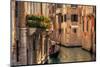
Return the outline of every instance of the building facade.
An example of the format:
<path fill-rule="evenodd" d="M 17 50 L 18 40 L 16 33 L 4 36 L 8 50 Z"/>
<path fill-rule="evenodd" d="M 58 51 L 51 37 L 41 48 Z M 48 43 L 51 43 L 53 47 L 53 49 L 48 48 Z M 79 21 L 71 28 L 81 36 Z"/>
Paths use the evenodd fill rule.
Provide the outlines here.
<path fill-rule="evenodd" d="M 96 50 L 95 51 L 96 45 L 96 18 L 95 20 L 96 16 L 96 7 L 90 6 L 84 6 L 82 10 L 82 19 L 83 17 L 82 21 L 82 25 L 81 23 L 82 27 L 81 25 L 82 29 L 82 47 L 89 51 L 95 52 Z"/>
<path fill-rule="evenodd" d="M 53 24 L 54 24 L 53 28 L 54 26 L 54 31 L 56 31 L 56 33 L 57 34 L 53 35 L 59 38 L 55 38 L 58 39 L 59 42 L 60 40 L 62 44 L 66 46 L 80 46 L 81 42 L 80 36 L 81 37 L 80 33 L 81 31 L 80 27 L 81 25 L 80 26 L 81 16 L 81 6 L 73 5 L 58 4 L 54 4 L 56 5 L 50 6 L 52 7 L 52 11 L 50 12 L 52 12 L 51 16 L 54 16 Z"/>
<path fill-rule="evenodd" d="M 12 8 L 15 8 L 11 10 L 13 11 L 12 14 L 13 12 L 12 16 L 13 14 L 12 18 L 13 16 L 12 20 L 13 18 L 12 22 L 13 21 L 12 23 L 16 25 L 12 26 L 16 28 L 13 28 L 15 32 L 12 32 L 14 33 L 16 32 L 17 33 L 13 35 L 16 36 L 16 39 L 13 40 L 13 41 L 15 40 L 15 42 L 11 45 L 15 47 L 11 49 L 14 49 L 12 50 L 13 52 L 15 49 L 15 54 L 11 55 L 15 57 L 11 59 L 16 61 L 12 61 L 12 64 L 15 65 L 20 65 L 35 64 L 42 64 L 46 62 L 48 57 L 48 45 L 47 47 L 48 43 L 47 42 L 48 38 L 45 36 L 47 35 L 45 31 L 44 32 L 38 29 L 38 30 L 33 29 L 28 27 L 27 24 L 27 15 L 43 16 L 49 17 L 48 16 L 48 4 L 46 3 L 42 4 L 44 3 L 36 3 L 30 2 L 16 1 L 15 3 L 15 0 L 12 4 L 12 7 L 14 3 L 14 7 Z M 14 36 L 13 38 L 15 38 Z M 17 44 L 14 44 L 15 43 Z"/>

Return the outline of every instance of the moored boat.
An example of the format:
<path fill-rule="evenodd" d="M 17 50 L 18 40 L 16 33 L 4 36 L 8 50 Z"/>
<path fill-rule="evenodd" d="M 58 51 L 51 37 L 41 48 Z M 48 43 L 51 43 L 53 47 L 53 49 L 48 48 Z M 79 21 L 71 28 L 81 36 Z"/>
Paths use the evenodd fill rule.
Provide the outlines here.
<path fill-rule="evenodd" d="M 55 57 L 57 57 L 59 53 L 60 49 L 59 45 L 56 44 L 58 43 L 55 44 L 50 46 L 49 50 L 49 54 L 50 58 Z"/>

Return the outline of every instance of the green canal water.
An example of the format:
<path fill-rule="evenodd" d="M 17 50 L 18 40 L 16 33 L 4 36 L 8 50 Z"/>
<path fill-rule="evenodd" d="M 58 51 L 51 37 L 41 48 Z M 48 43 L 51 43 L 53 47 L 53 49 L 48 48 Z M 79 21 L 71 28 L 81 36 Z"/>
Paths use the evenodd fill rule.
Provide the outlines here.
<path fill-rule="evenodd" d="M 54 63 L 63 63 L 67 62 L 65 63 L 70 62 L 76 62 L 85 61 L 89 61 L 93 60 L 93 56 L 95 55 L 93 55 L 89 52 L 85 50 L 84 50 L 80 47 L 71 47 L 73 48 L 60 47 L 60 52 L 58 56 L 59 57 L 54 58 L 50 58 L 48 59 L 48 63 L 51 63 L 49 64 Z"/>

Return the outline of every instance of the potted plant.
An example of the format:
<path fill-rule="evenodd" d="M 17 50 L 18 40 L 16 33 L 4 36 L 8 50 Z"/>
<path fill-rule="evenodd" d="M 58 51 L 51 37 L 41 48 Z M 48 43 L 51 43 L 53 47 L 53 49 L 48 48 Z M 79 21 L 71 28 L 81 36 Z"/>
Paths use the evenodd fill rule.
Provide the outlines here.
<path fill-rule="evenodd" d="M 35 16 L 35 15 L 29 15 L 29 16 L 27 16 L 27 24 L 28 24 L 29 30 L 32 35 L 32 33 L 35 32 L 36 29 L 41 29 L 41 30 L 45 30 L 46 31 L 46 29 L 49 29 L 50 28 L 50 20 L 49 20 L 50 19 L 44 16 Z M 34 31 L 32 32 L 32 31 Z"/>

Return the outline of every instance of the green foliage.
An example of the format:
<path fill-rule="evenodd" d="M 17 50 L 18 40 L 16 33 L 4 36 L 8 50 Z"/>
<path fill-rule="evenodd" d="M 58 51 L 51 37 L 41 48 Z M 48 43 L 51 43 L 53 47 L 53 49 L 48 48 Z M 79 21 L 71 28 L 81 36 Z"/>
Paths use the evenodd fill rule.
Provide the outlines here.
<path fill-rule="evenodd" d="M 28 23 L 29 28 L 30 27 L 37 28 L 47 29 L 50 28 L 50 22 L 49 18 L 48 18 L 44 16 L 37 16 L 31 15 L 27 17 Z"/>

